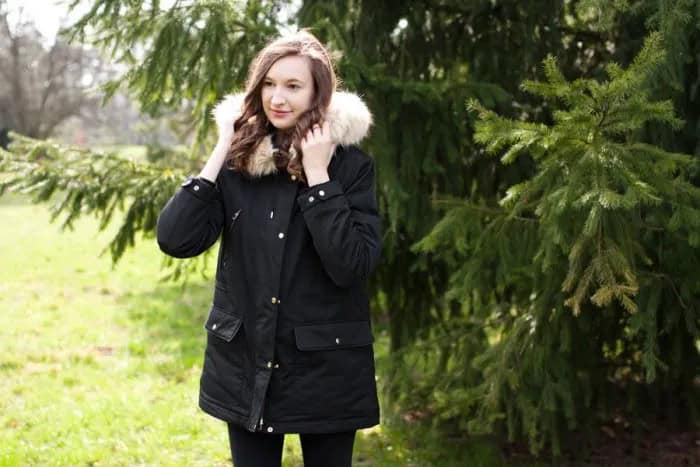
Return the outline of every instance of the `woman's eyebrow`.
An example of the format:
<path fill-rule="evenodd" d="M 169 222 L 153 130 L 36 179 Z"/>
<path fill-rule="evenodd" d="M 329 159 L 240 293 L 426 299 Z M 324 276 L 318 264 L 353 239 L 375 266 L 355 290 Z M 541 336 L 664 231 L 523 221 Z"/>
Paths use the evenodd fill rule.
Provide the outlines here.
<path fill-rule="evenodd" d="M 291 82 L 297 82 L 302 83 L 305 81 L 295 78 L 290 78 L 282 81 Z M 274 78 L 268 77 L 266 77 L 265 80 L 270 81 L 275 81 Z"/>

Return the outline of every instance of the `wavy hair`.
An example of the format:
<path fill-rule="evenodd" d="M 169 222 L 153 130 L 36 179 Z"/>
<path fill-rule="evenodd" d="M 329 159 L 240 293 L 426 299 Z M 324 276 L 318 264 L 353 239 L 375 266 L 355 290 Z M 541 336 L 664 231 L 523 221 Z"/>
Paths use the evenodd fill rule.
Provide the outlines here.
<path fill-rule="evenodd" d="M 332 61 L 326 49 L 316 37 L 305 29 L 293 34 L 280 37 L 272 41 L 261 50 L 253 61 L 248 73 L 241 116 L 234 123 L 234 135 L 226 157 L 226 166 L 232 170 L 246 172 L 251 157 L 262 140 L 270 133 L 274 133 L 274 163 L 278 170 L 285 170 L 289 173 L 295 175 L 301 180 L 306 181 L 303 171 L 302 160 L 303 156 L 300 145 L 302 138 L 314 123 L 322 123 L 334 92 L 338 85 Z M 288 130 L 276 130 L 264 113 L 261 96 L 264 80 L 269 70 L 275 62 L 281 58 L 294 55 L 308 57 L 314 86 L 314 92 L 311 104 L 308 110 L 301 114 L 294 127 Z M 292 157 L 294 151 L 298 157 Z"/>

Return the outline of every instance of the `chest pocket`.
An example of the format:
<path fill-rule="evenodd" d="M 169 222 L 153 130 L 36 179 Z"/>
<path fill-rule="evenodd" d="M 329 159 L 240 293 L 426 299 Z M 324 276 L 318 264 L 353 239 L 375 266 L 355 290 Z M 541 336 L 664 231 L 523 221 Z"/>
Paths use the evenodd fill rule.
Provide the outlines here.
<path fill-rule="evenodd" d="M 224 236 L 223 263 L 223 267 L 226 268 L 231 262 L 231 251 L 232 234 L 240 216 L 242 209 L 237 209 L 232 216 L 228 222 L 225 227 Z"/>
<path fill-rule="evenodd" d="M 237 209 L 234 213 L 228 224 L 227 231 L 227 233 L 231 233 L 242 210 L 243 209 Z"/>

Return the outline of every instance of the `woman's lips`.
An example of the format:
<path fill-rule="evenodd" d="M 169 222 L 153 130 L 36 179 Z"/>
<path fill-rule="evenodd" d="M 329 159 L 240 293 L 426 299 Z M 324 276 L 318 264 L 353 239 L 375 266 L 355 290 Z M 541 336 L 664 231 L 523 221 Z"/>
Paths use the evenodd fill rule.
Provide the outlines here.
<path fill-rule="evenodd" d="M 272 110 L 272 114 L 277 117 L 283 117 L 287 115 L 292 112 L 286 111 L 280 111 Z"/>

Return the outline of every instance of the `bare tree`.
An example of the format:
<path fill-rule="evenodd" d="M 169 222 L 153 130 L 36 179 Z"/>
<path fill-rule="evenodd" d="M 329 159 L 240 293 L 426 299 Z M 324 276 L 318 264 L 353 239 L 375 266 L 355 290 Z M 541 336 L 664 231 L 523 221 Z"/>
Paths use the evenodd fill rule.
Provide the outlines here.
<path fill-rule="evenodd" d="M 0 128 L 6 128 L 31 137 L 42 139 L 52 135 L 57 126 L 70 117 L 79 115 L 85 105 L 94 105 L 99 98 L 96 92 L 90 92 L 106 70 L 96 51 L 79 46 L 68 44 L 58 35 L 52 44 L 46 45 L 44 38 L 32 23 L 23 19 L 20 10 L 16 21 L 11 21 L 5 1 L 0 0 L 0 78 Z"/>

